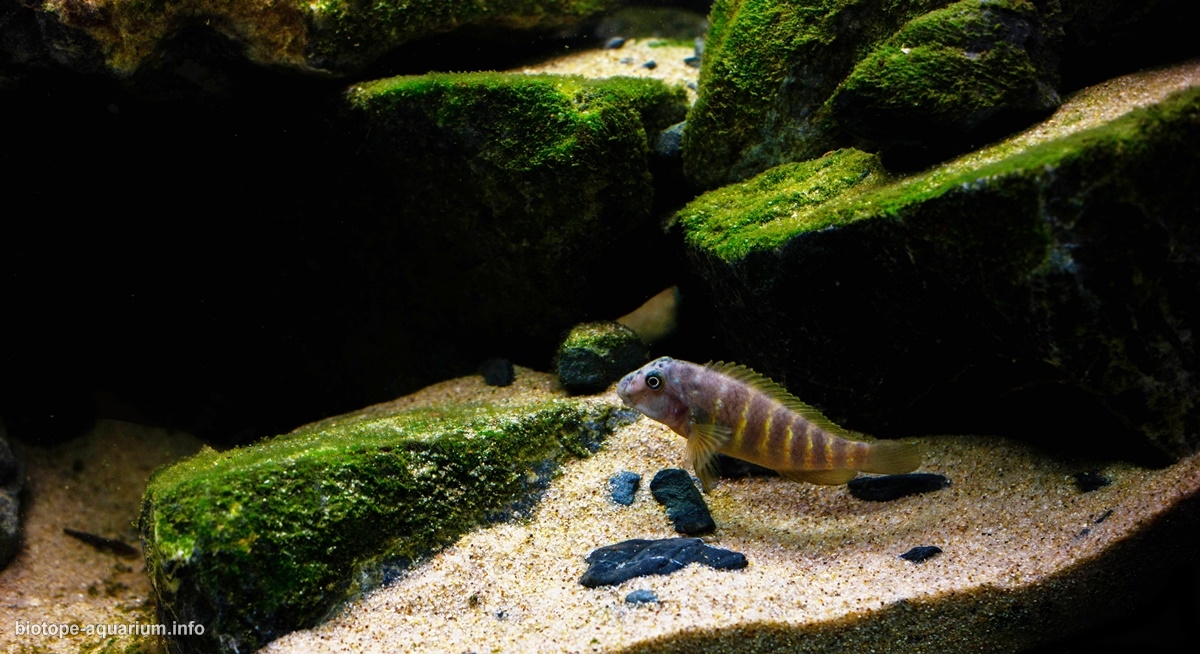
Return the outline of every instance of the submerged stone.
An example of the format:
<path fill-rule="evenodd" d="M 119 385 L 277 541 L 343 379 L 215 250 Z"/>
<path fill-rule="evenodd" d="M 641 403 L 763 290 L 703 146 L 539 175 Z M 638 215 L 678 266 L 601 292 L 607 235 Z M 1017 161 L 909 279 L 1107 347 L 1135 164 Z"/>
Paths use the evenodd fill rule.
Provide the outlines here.
<path fill-rule="evenodd" d="M 439 0 L 435 3 L 389 0 L 373 3 L 358 3 L 351 0 L 321 0 L 316 2 L 253 0 L 231 3 L 214 0 L 184 0 L 169 3 L 116 0 L 100 4 L 63 2 L 29 17 L 31 32 L 23 37 L 41 46 L 31 48 L 25 42 L 25 57 L 43 66 L 54 61 L 88 73 L 104 67 L 124 77 L 176 45 L 171 37 L 197 32 L 218 35 L 256 64 L 322 74 L 344 74 L 362 69 L 384 53 L 404 43 L 464 26 L 474 26 L 478 37 L 486 28 L 540 30 L 569 26 L 616 3 L 606 0 L 492 0 L 485 4 L 472 0 Z M 14 33 L 26 21 L 12 21 Z"/>
<path fill-rule="evenodd" d="M 926 0 L 898 3 L 842 0 L 799 6 L 789 0 L 716 0 L 710 15 L 711 27 L 702 66 L 703 83 L 684 135 L 684 166 L 690 178 L 703 189 L 742 180 L 780 164 L 811 159 L 831 150 L 851 146 L 874 152 L 898 148 L 922 151 L 928 161 L 965 151 L 1036 120 L 1038 114 L 1054 108 L 1070 86 L 1061 89 L 1066 71 L 1069 84 L 1136 70 L 1154 50 L 1144 47 L 1144 40 L 1184 37 L 1185 4 L 1170 0 L 1097 3 L 1080 0 L 1047 3 L 1036 0 Z M 1121 51 L 1120 61 L 1107 52 Z"/>
<path fill-rule="evenodd" d="M 632 294 L 651 294 L 667 285 L 668 270 L 652 270 L 633 279 L 613 273 L 613 261 L 651 256 L 661 230 L 650 214 L 654 192 L 649 166 L 651 141 L 664 128 L 681 120 L 686 109 L 684 89 L 668 87 L 658 80 L 622 78 L 591 80 L 574 76 L 472 73 L 398 77 L 357 84 L 347 91 L 344 102 L 348 142 L 358 143 L 356 159 L 363 173 L 357 204 L 373 208 L 357 218 L 373 237 L 362 244 L 362 259 L 385 272 L 376 283 L 391 292 L 389 329 L 398 334 L 437 334 L 449 343 L 442 349 L 550 355 L 561 342 L 562 334 L 591 315 L 620 315 Z M 606 370 L 581 365 L 579 385 L 602 391 Z M 623 357 L 626 350 L 603 340 L 582 347 L 598 356 Z"/>
<path fill-rule="evenodd" d="M 640 484 L 641 475 L 630 471 L 623 471 L 613 475 L 608 481 L 611 499 L 618 504 L 625 506 L 629 506 L 633 503 L 636 492 Z"/>
<path fill-rule="evenodd" d="M 676 468 L 659 470 L 652 480 L 650 486 L 654 498 L 666 508 L 668 516 L 677 532 L 690 535 L 705 534 L 715 531 L 716 525 L 700 492 L 686 471 Z"/>
<path fill-rule="evenodd" d="M 1112 82 L 1079 94 L 1041 127 L 921 174 L 899 176 L 886 170 L 874 154 L 840 149 L 814 161 L 778 166 L 748 181 L 702 195 L 677 214 L 692 262 L 704 278 L 716 325 L 735 360 L 787 385 L 794 394 L 849 428 L 888 437 L 919 433 L 1010 433 L 1074 451 L 1140 458 L 1183 456 L 1200 446 L 1200 416 L 1190 408 L 1200 401 L 1199 365 L 1189 342 L 1200 325 L 1190 307 L 1200 300 L 1194 281 L 1200 274 L 1200 216 L 1189 190 L 1200 184 L 1200 88 L 1166 94 L 1200 79 L 1200 69 L 1193 63 Z M 1159 104 L 1130 111 L 1130 98 Z"/>
<path fill-rule="evenodd" d="M 658 603 L 659 599 L 654 592 L 646 589 L 640 589 L 630 592 L 625 598 L 625 602 L 632 605 L 652 603 Z"/>
<path fill-rule="evenodd" d="M 944 475 L 930 473 L 909 473 L 895 475 L 858 477 L 849 481 L 847 485 L 849 492 L 858 499 L 869 501 L 889 501 L 911 495 L 931 492 L 948 487 L 951 483 Z"/>
<path fill-rule="evenodd" d="M 572 394 L 590 394 L 602 392 L 628 372 L 639 367 L 649 359 L 649 351 L 645 342 L 630 328 L 618 322 L 607 321 L 581 324 L 573 328 L 560 346 L 556 358 L 557 371 L 565 389 Z"/>
<path fill-rule="evenodd" d="M 340 603 L 372 587 L 483 521 L 504 516 L 510 507 L 528 507 L 561 459 L 590 455 L 593 443 L 611 431 L 613 407 L 554 400 L 512 405 L 441 405 L 396 412 L 374 409 L 322 421 L 253 446 L 218 452 L 210 449 L 154 474 L 146 490 L 140 523 L 147 564 L 162 622 L 204 624 L 205 634 L 171 640 L 179 651 L 250 650 L 294 629 L 314 625 Z"/>
<path fill-rule="evenodd" d="M 899 556 L 901 558 L 916 563 L 922 563 L 943 552 L 940 548 L 935 546 L 918 546 L 912 548 Z"/>
<path fill-rule="evenodd" d="M 668 575 L 692 563 L 699 563 L 718 569 L 734 570 L 743 568 L 748 564 L 744 554 L 707 545 L 700 538 L 669 538 L 658 540 L 633 539 L 593 550 L 584 560 L 590 565 L 580 580 L 581 585 L 591 588 L 606 585 L 615 585 L 636 577 L 651 575 Z"/>

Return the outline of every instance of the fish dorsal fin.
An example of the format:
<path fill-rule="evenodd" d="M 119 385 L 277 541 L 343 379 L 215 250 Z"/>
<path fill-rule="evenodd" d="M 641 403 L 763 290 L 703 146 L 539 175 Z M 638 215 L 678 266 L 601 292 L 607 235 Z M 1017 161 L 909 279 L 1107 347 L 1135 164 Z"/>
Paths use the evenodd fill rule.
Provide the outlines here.
<path fill-rule="evenodd" d="M 857 471 L 840 469 L 841 470 L 782 470 L 778 471 L 780 475 L 794 481 L 823 485 L 838 485 L 847 483 L 857 475 Z"/>
<path fill-rule="evenodd" d="M 744 365 L 719 361 L 707 363 L 705 367 L 715 372 L 720 373 L 739 381 L 765 394 L 829 434 L 848 440 L 861 440 L 834 423 L 814 407 L 803 402 L 778 383 Z"/>
<path fill-rule="evenodd" d="M 716 476 L 716 456 L 718 448 L 727 442 L 732 436 L 732 431 L 729 427 L 712 423 L 698 423 L 692 425 L 691 434 L 688 439 L 686 449 L 686 456 L 692 468 L 698 477 L 705 492 L 709 491 Z"/>

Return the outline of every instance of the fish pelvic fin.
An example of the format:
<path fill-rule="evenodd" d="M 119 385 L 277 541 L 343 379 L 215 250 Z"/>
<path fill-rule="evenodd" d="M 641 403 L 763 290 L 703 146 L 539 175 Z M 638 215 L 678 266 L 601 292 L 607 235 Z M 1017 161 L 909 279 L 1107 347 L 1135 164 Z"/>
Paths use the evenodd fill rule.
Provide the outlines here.
<path fill-rule="evenodd" d="M 847 483 L 857 475 L 857 471 L 850 469 L 839 469 L 835 470 L 778 470 L 780 475 L 793 481 L 824 485 L 838 485 Z"/>
<path fill-rule="evenodd" d="M 901 474 L 913 471 L 920 466 L 923 452 L 920 442 L 877 441 L 870 444 L 865 462 L 858 468 L 864 472 L 882 474 Z"/>
<path fill-rule="evenodd" d="M 692 425 L 691 434 L 688 439 L 686 449 L 686 458 L 700 480 L 702 488 L 706 493 L 711 490 L 712 484 L 717 475 L 716 456 L 718 449 L 732 438 L 732 429 L 726 426 L 712 423 L 699 423 Z"/>

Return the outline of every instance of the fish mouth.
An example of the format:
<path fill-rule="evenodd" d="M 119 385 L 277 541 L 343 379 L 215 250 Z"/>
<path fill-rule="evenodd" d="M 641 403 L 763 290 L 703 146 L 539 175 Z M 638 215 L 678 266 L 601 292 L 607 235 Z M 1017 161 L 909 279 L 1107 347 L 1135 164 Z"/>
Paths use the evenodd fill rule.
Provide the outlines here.
<path fill-rule="evenodd" d="M 628 391 L 628 385 L 631 379 L 631 375 L 628 375 L 621 379 L 617 386 L 616 392 L 618 396 L 622 401 L 624 405 L 631 408 L 635 406 L 630 397 Z"/>

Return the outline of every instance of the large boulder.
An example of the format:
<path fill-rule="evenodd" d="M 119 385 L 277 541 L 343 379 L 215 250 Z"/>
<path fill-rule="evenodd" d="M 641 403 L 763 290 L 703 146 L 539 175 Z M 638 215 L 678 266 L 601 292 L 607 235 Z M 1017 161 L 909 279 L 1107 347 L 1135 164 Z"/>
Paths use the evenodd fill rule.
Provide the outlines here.
<path fill-rule="evenodd" d="M 663 286 L 669 271 L 661 270 L 631 276 L 614 274 L 614 260 L 652 256 L 659 228 L 650 215 L 654 190 L 648 166 L 648 140 L 685 115 L 684 91 L 650 79 L 618 78 L 594 80 L 571 76 L 476 73 L 400 77 L 355 85 L 346 95 L 348 120 L 354 130 L 346 137 L 358 150 L 360 200 L 378 210 L 379 224 L 361 250 L 384 275 L 403 309 L 397 322 L 411 333 L 453 334 L 503 353 L 514 352 L 517 344 L 544 343 L 548 361 L 561 334 L 582 319 L 620 315 L 638 295 L 649 295 Z"/>
<path fill-rule="evenodd" d="M 563 459 L 590 455 L 625 413 L 612 404 L 571 402 L 538 390 L 549 384 L 525 372 L 517 384 L 493 395 L 494 401 L 453 402 L 444 398 L 462 386 L 490 389 L 477 380 L 442 385 L 442 401 L 407 407 L 379 406 L 316 423 L 252 446 L 221 452 L 210 449 L 155 473 L 147 486 L 140 524 L 147 565 L 162 623 L 205 625 L 204 633 L 170 640 L 173 651 L 250 651 L 291 630 L 312 626 L 346 600 L 393 579 L 413 563 L 478 524 L 528 510 Z"/>
<path fill-rule="evenodd" d="M 887 172 L 875 155 L 843 149 L 813 161 L 788 164 L 698 198 L 676 216 L 716 313 L 716 323 L 735 359 L 775 379 L 846 426 L 879 434 L 1000 432 L 1018 434 L 1081 452 L 1137 456 L 1184 456 L 1200 447 L 1195 333 L 1200 274 L 1197 189 L 1200 184 L 1200 70 L 1194 63 L 1112 82 L 1080 94 L 1047 122 L 1005 142 L 920 174 L 900 176 Z M 1191 87 L 1153 105 L 1121 115 L 1135 98 L 1145 104 L 1179 87 Z"/>
<path fill-rule="evenodd" d="M 472 0 L 441 0 L 358 2 L 352 0 L 286 1 L 249 0 L 229 3 L 218 0 L 185 0 L 181 2 L 145 2 L 138 0 L 39 0 L 29 3 L 6 0 L 0 4 L 0 51 L 10 63 L 22 66 L 63 65 L 82 72 L 103 71 L 119 76 L 129 76 L 145 65 L 162 59 L 165 52 L 199 38 L 221 43 L 220 49 L 236 51 L 257 64 L 316 74 L 347 74 L 361 69 L 392 48 L 418 38 L 466 26 L 509 30 L 562 28 L 618 4 L 612 0 L 504 0 L 482 3 Z"/>
<path fill-rule="evenodd" d="M 853 0 L 802 4 L 787 0 L 718 0 L 714 5 L 701 76 L 700 95 L 684 133 L 684 161 L 687 174 L 703 189 L 742 180 L 781 163 L 811 159 L 836 148 L 851 147 L 893 155 L 896 161 L 910 167 L 967 150 L 1037 118 L 1057 106 L 1063 92 L 1106 78 L 1114 68 L 1125 73 L 1158 55 L 1160 62 L 1188 47 L 1179 36 L 1189 7 L 1178 1 L 1092 3 L 1075 0 L 923 0 L 901 3 Z M 1131 54 L 1116 64 L 1104 53 L 1115 48 Z"/>

